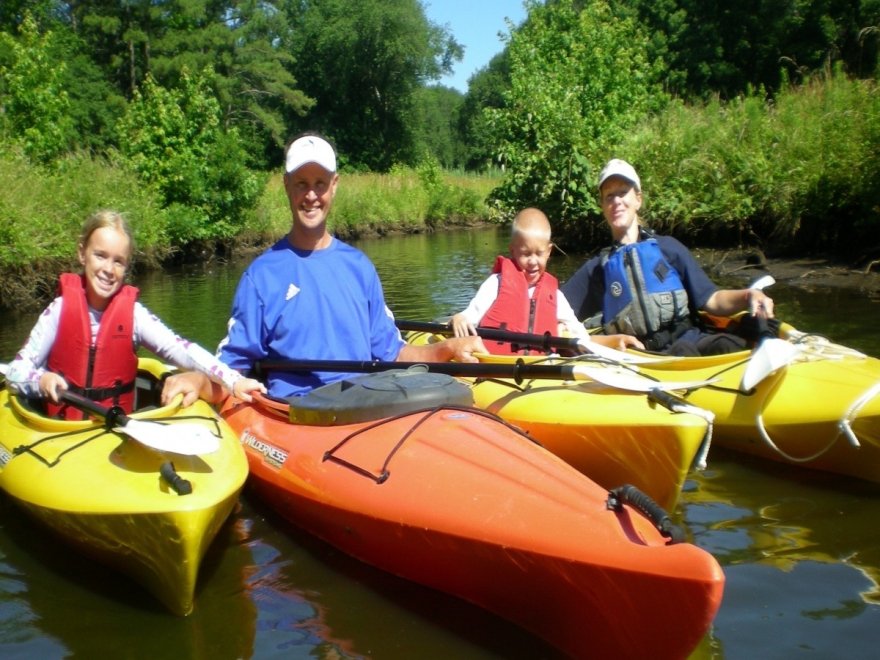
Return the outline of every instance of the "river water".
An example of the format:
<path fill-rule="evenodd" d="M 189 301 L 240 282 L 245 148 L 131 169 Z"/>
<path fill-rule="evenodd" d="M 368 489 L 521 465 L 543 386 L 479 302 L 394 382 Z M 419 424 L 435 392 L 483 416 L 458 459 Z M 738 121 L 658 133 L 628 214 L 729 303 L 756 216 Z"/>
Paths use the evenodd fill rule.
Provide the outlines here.
<path fill-rule="evenodd" d="M 235 515 L 210 550 L 202 570 L 195 612 L 184 620 L 165 613 L 136 584 L 77 555 L 25 518 L 4 496 L 0 501 L 0 658 L 91 658 L 111 654 L 131 658 L 381 658 L 552 658 L 553 651 L 525 632 L 465 603 L 374 570 L 289 526 L 247 493 Z M 696 658 L 875 657 L 880 635 L 880 486 L 755 460 L 713 448 L 706 471 L 693 473 L 673 517 L 686 528 L 693 542 L 714 554 L 727 574 L 724 599 L 712 630 L 692 657 Z M 357 242 L 377 264 L 390 306 L 398 318 L 428 320 L 462 309 L 486 275 L 495 255 L 505 250 L 506 235 L 490 230 L 393 237 Z M 143 302 L 178 332 L 212 349 L 223 335 L 233 290 L 245 263 L 202 264 L 171 273 L 154 273 L 138 278 Z M 771 289 L 779 317 L 874 355 L 880 355 L 880 338 L 868 320 L 877 318 L 877 304 L 854 290 L 792 287 L 781 281 Z M 9 360 L 27 335 L 36 317 L 32 314 L 6 314 L 0 332 L 0 359 Z M 563 280 L 583 261 L 578 255 L 552 257 L 549 269 Z"/>

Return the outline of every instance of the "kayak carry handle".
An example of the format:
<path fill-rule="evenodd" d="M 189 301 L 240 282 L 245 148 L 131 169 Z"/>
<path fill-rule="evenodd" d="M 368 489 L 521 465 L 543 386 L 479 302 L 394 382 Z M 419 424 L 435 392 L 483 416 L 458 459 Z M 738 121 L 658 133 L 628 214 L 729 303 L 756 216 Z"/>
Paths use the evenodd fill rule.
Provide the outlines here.
<path fill-rule="evenodd" d="M 681 528 L 673 524 L 669 516 L 664 509 L 657 504 L 652 498 L 633 485 L 627 484 L 609 491 L 607 503 L 607 508 L 612 510 L 619 511 L 626 505 L 633 507 L 651 521 L 663 536 L 670 539 L 673 544 L 685 541 L 685 535 Z"/>
<path fill-rule="evenodd" d="M 187 495 L 192 493 L 192 487 L 191 482 L 183 478 L 177 473 L 173 464 L 170 460 L 162 463 L 159 469 L 160 474 L 179 495 Z"/>

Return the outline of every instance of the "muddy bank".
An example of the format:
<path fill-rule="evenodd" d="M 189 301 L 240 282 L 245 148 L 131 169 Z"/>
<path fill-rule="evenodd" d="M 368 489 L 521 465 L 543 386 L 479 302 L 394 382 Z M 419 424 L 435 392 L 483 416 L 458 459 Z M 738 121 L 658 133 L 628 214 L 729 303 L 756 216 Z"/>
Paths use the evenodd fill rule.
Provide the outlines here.
<path fill-rule="evenodd" d="M 743 286 L 765 274 L 771 274 L 779 283 L 808 289 L 819 288 L 848 288 L 863 291 L 870 297 L 880 297 L 880 261 L 867 263 L 859 266 L 843 264 L 826 258 L 812 257 L 781 259 L 767 258 L 754 251 L 694 249 L 693 254 L 713 279 L 736 283 Z"/>

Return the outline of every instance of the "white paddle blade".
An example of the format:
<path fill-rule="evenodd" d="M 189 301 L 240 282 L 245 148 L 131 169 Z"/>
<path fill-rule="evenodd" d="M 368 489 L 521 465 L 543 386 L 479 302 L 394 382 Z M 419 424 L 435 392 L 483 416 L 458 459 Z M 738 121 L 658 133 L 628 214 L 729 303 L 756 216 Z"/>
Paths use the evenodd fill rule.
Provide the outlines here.
<path fill-rule="evenodd" d="M 776 281 L 772 275 L 767 274 L 759 278 L 755 281 L 748 287 L 751 289 L 758 290 L 762 290 L 776 283 Z"/>
<path fill-rule="evenodd" d="M 113 430 L 127 435 L 144 445 L 160 451 L 188 455 L 200 455 L 213 453 L 219 449 L 219 439 L 206 427 L 196 424 L 160 424 L 155 422 L 129 419 L 125 425 Z"/>
<path fill-rule="evenodd" d="M 574 380 L 592 380 L 617 389 L 639 392 L 648 392 L 652 390 L 690 390 L 710 384 L 718 380 L 717 378 L 695 381 L 657 381 L 626 370 L 618 370 L 613 368 L 600 366 L 594 367 L 578 365 L 573 370 Z"/>
<path fill-rule="evenodd" d="M 592 341 L 586 341 L 580 340 L 577 345 L 584 351 L 592 353 L 599 357 L 605 358 L 611 361 L 615 362 L 631 364 L 668 362 L 681 359 L 675 356 L 655 356 L 622 351 L 605 346 Z"/>
<path fill-rule="evenodd" d="M 769 338 L 762 341 L 752 354 L 744 371 L 740 385 L 741 391 L 750 391 L 771 374 L 792 363 L 802 351 L 801 346 L 776 338 Z"/>

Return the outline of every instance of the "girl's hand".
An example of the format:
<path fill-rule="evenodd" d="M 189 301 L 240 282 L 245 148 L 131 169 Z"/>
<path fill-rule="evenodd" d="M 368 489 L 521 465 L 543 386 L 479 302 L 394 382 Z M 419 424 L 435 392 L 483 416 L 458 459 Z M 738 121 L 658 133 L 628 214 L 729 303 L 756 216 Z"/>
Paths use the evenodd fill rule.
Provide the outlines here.
<path fill-rule="evenodd" d="M 263 394 L 267 394 L 266 386 L 260 381 L 250 378 L 245 377 L 236 381 L 233 386 L 233 395 L 238 398 L 250 403 L 253 399 L 251 393 L 255 391 L 259 391 Z"/>
<path fill-rule="evenodd" d="M 39 383 L 39 389 L 42 396 L 50 399 L 55 403 L 60 403 L 60 392 L 66 391 L 69 387 L 64 378 L 58 374 L 47 371 L 40 376 Z"/>

